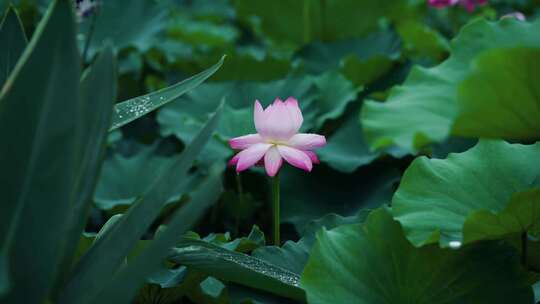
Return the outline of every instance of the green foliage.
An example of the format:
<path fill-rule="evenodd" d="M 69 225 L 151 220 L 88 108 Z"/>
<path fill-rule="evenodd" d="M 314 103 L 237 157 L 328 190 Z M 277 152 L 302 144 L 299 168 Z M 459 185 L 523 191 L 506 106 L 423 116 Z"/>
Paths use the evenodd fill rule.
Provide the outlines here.
<path fill-rule="evenodd" d="M 93 1 L 94 8 L 84 12 L 74 10 L 75 0 L 0 1 L 4 11 L 0 27 L 0 200 L 0 303 L 196 303 L 200 304 L 355 303 L 529 303 L 540 295 L 540 178 L 539 113 L 540 9 L 534 0 L 494 0 L 470 13 L 460 5 L 442 9 L 431 8 L 424 0 L 304 0 L 300 1 L 190 0 Z M 321 162 L 308 173 L 285 164 L 281 169 L 281 245 L 266 246 L 274 220 L 270 184 L 263 168 L 257 166 L 240 174 L 225 164 L 234 153 L 227 142 L 232 138 L 256 132 L 253 121 L 255 99 L 267 106 L 277 98 L 296 97 L 304 117 L 301 132 L 325 135 L 328 144 L 316 151 Z M 528 16 L 526 22 L 501 16 L 518 11 Z"/>

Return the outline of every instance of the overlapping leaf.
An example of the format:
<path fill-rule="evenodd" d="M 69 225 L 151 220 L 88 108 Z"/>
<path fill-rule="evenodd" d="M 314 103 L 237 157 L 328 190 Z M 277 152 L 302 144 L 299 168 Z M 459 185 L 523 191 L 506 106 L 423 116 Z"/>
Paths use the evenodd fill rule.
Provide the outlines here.
<path fill-rule="evenodd" d="M 347 225 L 329 231 L 325 230 L 318 233 L 317 240 L 301 279 L 301 285 L 306 291 L 308 302 L 313 304 L 338 303 L 364 303 L 368 304 L 391 303 L 504 303 L 510 302 L 523 303 L 533 303 L 533 292 L 516 266 L 518 259 L 513 249 L 500 244 L 487 243 L 468 247 L 458 251 L 431 246 L 417 249 L 407 241 L 399 224 L 393 220 L 386 210 L 376 210 L 370 215 L 365 224 Z"/>
<path fill-rule="evenodd" d="M 441 160 L 422 157 L 416 159 L 406 171 L 399 187 L 392 200 L 392 211 L 394 216 L 403 226 L 409 240 L 416 246 L 432 243 L 439 243 L 443 246 L 466 243 L 480 239 L 492 239 L 529 230 L 536 225 L 538 214 L 535 207 L 538 199 L 536 190 L 529 190 L 540 182 L 540 144 L 528 145 L 510 144 L 500 141 L 480 141 L 474 148 L 459 154 L 450 154 L 447 159 Z"/>
<path fill-rule="evenodd" d="M 528 23 L 511 20 L 504 20 L 492 23 L 480 19 L 464 27 L 458 37 L 452 42 L 451 57 L 440 65 L 433 68 L 417 68 L 413 69 L 404 85 L 393 89 L 388 101 L 384 103 L 370 101 L 365 104 L 362 115 L 362 121 L 367 139 L 375 149 L 395 145 L 415 151 L 432 142 L 440 142 L 450 135 L 453 127 L 457 134 L 473 135 L 469 127 L 467 132 L 461 131 L 463 120 L 454 122 L 461 110 L 468 120 L 480 121 L 485 118 L 487 113 L 508 117 L 508 128 L 515 126 L 515 117 L 534 117 L 538 101 L 534 96 L 536 89 L 531 77 L 534 70 L 524 66 L 524 59 L 511 59 L 518 65 L 512 67 L 517 73 L 505 71 L 505 63 L 493 58 L 508 58 L 504 52 L 521 52 L 509 49 L 520 47 L 540 48 L 540 39 L 534 33 L 540 29 L 540 22 Z M 527 106 L 513 111 L 506 106 L 514 102 L 515 95 L 510 92 L 517 92 L 525 98 Z M 481 128 L 474 136 L 487 135 L 486 131 Z M 495 109 L 492 103 L 492 96 L 498 96 Z M 536 54 L 528 52 L 528 62 Z M 497 131 L 499 136 L 507 136 L 510 131 L 504 133 Z M 483 54 L 495 50 L 501 53 Z M 538 138 L 534 135 L 526 138 Z M 482 77 L 489 73 L 490 77 Z M 479 59 L 480 54 L 485 57 Z"/>

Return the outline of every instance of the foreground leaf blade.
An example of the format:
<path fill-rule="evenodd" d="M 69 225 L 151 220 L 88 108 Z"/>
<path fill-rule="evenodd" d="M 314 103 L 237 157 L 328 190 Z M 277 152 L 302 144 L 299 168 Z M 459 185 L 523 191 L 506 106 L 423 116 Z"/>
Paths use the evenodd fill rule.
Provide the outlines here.
<path fill-rule="evenodd" d="M 14 8 L 10 6 L 8 9 L 3 21 L 0 25 L 0 45 L 5 46 L 9 46 L 0 48 L 0 88 L 2 87 L 23 51 L 27 44 L 27 39 L 20 19 Z"/>
<path fill-rule="evenodd" d="M 195 138 L 169 168 L 163 168 L 161 175 L 155 180 L 153 184 L 128 211 L 108 233 L 104 234 L 78 263 L 73 272 L 73 278 L 68 284 L 61 298 L 60 303 L 85 303 L 91 301 L 103 288 L 102 280 L 110 278 L 141 236 L 148 228 L 159 213 L 162 207 L 173 194 L 180 179 L 184 178 L 196 157 L 207 142 L 218 123 L 222 107 L 221 106 Z"/>
<path fill-rule="evenodd" d="M 225 56 L 223 56 L 218 63 L 204 71 L 172 86 L 148 94 L 124 101 L 115 105 L 113 113 L 112 124 L 109 130 L 110 131 L 114 130 L 154 110 L 174 100 L 198 86 L 211 76 L 220 68 L 223 63 Z"/>
<path fill-rule="evenodd" d="M 70 217 L 69 231 L 66 237 L 66 246 L 64 254 L 62 269 L 63 275 L 60 280 L 68 273 L 73 262 L 73 256 L 85 227 L 92 202 L 92 197 L 100 170 L 100 165 L 105 152 L 105 143 L 111 118 L 111 112 L 116 96 L 116 62 L 112 49 L 109 45 L 97 59 L 84 76 L 81 82 L 81 99 L 84 116 L 80 122 L 83 126 L 82 130 L 83 134 L 80 139 L 78 155 L 81 155 L 80 167 L 77 171 L 79 184 L 76 192 L 77 196 L 70 210 Z"/>
<path fill-rule="evenodd" d="M 198 220 L 205 210 L 217 200 L 222 191 L 221 178 L 222 170 L 219 168 L 212 168 L 208 180 L 203 183 L 198 190 L 193 193 L 193 196 L 189 203 L 176 212 L 173 216 L 165 231 L 159 234 L 157 238 L 153 241 L 133 260 L 129 264 L 113 277 L 111 281 L 101 293 L 96 297 L 95 302 L 104 303 L 131 303 L 133 297 L 137 291 L 143 284 L 147 276 L 151 275 L 153 271 L 157 270 L 168 254 L 168 250 L 172 247 L 181 239 L 183 234 Z"/>
<path fill-rule="evenodd" d="M 77 154 L 80 133 L 79 122 L 82 114 L 78 96 L 80 64 L 75 36 L 75 23 L 70 0 L 53 1 L 25 51 L 7 81 L 0 96 L 0 134 L 5 148 L 0 149 L 0 181 L 3 204 L 0 220 L 2 224 L 0 239 L 2 246 L 1 255 L 9 255 L 9 263 L 13 286 L 5 301 L 11 303 L 43 303 L 58 271 L 65 242 L 61 235 L 64 231 L 75 192 L 79 159 Z M 37 257 L 33 252 L 40 252 Z"/>

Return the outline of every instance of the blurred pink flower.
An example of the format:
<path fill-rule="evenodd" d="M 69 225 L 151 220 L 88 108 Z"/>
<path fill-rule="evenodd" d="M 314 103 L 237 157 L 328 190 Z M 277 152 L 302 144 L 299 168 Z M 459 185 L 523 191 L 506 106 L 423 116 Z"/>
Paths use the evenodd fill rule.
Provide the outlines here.
<path fill-rule="evenodd" d="M 317 156 L 312 150 L 323 146 L 327 143 L 324 136 L 316 134 L 298 133 L 304 120 L 296 98 L 290 97 L 283 102 L 279 97 L 270 105 L 265 110 L 257 99 L 254 103 L 254 121 L 257 134 L 252 134 L 230 139 L 229 144 L 234 149 L 242 150 L 230 160 L 229 165 L 236 165 L 236 171 L 241 172 L 262 161 L 269 176 L 275 176 L 281 167 L 284 159 L 291 165 L 309 172 L 312 170 L 313 163 L 319 163 Z"/>
<path fill-rule="evenodd" d="M 488 0 L 428 0 L 428 4 L 431 6 L 435 7 L 440 8 L 451 6 L 453 6 L 459 3 L 460 4 L 464 7 L 470 12 L 474 11 L 477 5 L 483 5 L 487 4 Z"/>

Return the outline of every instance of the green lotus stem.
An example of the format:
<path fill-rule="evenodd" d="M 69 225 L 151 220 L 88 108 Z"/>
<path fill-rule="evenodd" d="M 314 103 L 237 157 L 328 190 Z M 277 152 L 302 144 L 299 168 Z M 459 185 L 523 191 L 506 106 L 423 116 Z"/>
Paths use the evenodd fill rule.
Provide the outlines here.
<path fill-rule="evenodd" d="M 236 174 L 236 179 L 237 191 L 239 199 L 240 205 L 243 206 L 244 206 L 244 198 L 242 182 L 240 174 Z M 240 221 L 239 215 L 235 216 L 235 232 L 238 236 L 239 231 Z"/>
<path fill-rule="evenodd" d="M 272 178 L 272 201 L 273 223 L 273 228 L 274 246 L 280 246 L 280 185 L 279 174 Z"/>

